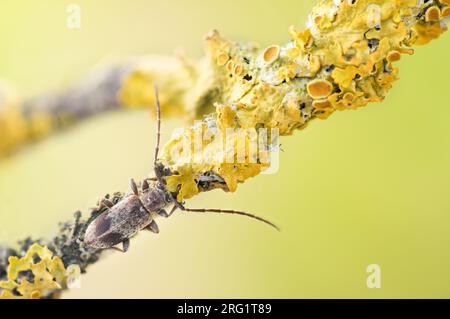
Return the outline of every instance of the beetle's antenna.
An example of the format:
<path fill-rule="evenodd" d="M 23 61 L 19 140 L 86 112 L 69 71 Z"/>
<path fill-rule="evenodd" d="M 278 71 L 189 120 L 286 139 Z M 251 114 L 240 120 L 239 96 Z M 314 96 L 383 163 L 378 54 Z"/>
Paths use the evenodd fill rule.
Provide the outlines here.
<path fill-rule="evenodd" d="M 161 135 L 161 114 L 159 97 L 157 84 L 154 87 L 156 102 L 157 129 L 156 140 L 155 150 L 154 165 L 156 167 L 159 156 L 159 152 Z"/>
<path fill-rule="evenodd" d="M 209 213 L 228 214 L 233 214 L 245 216 L 265 223 L 271 226 L 277 230 L 280 231 L 279 227 L 277 226 L 273 223 L 261 217 L 248 213 L 241 211 L 230 210 L 214 209 L 191 209 L 181 206 L 180 209 L 187 212 Z"/>
<path fill-rule="evenodd" d="M 161 169 L 162 165 L 158 163 L 160 145 L 161 135 L 161 113 L 159 97 L 158 87 L 155 83 L 154 87 L 156 102 L 156 111 L 157 129 L 155 149 L 154 166 L 155 173 L 156 177 L 155 177 L 157 182 L 158 181 L 160 185 L 165 185 L 165 183 L 162 176 L 163 172 Z M 170 192 L 167 193 L 171 196 L 170 197 L 177 207 L 181 206 L 180 205 L 173 196 Z M 173 209 L 171 213 L 172 214 L 175 209 Z"/>

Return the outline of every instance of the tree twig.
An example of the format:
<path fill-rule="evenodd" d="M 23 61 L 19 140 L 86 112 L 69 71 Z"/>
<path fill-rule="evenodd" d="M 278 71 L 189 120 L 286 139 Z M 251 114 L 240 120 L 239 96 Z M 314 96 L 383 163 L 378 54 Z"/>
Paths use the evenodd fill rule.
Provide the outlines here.
<path fill-rule="evenodd" d="M 77 87 L 71 91 L 36 102 L 25 103 L 23 114 L 33 114 L 40 103 L 49 117 L 63 118 L 68 113 L 80 119 L 123 105 L 128 107 L 148 105 L 154 102 L 148 95 L 155 79 L 161 87 L 161 102 L 168 114 L 172 108 L 176 114 L 190 114 L 193 119 L 209 113 L 200 123 L 186 128 L 166 144 L 160 159 L 164 165 L 164 178 L 168 189 L 182 202 L 200 193 L 220 188 L 226 191 L 236 191 L 238 184 L 262 172 L 268 165 L 261 163 L 225 163 L 221 161 L 192 162 L 191 155 L 180 154 L 185 139 L 190 137 L 199 129 L 210 136 L 196 152 L 203 158 L 209 158 L 220 150 L 223 137 L 213 133 L 224 132 L 229 128 L 238 129 L 258 128 L 277 129 L 282 136 L 291 135 L 297 130 L 304 129 L 313 119 L 325 119 L 338 110 L 354 109 L 383 100 L 397 78 L 398 69 L 393 65 L 404 54 L 413 54 L 412 45 L 426 44 L 447 30 L 442 18 L 450 13 L 447 0 L 420 1 L 412 0 L 368 0 L 345 1 L 322 0 L 312 9 L 306 29 L 301 32 L 291 29 L 292 40 L 284 46 L 272 45 L 260 51 L 255 45 L 234 43 L 223 38 L 215 31 L 209 34 L 206 40 L 206 58 L 197 63 L 191 63 L 178 59 L 173 69 L 160 79 L 155 68 L 137 64 L 130 68 L 112 68 L 91 85 Z M 6 270 L 7 258 L 16 265 L 21 261 L 16 256 L 25 258 L 35 242 L 44 245 L 67 266 L 76 265 L 84 272 L 87 266 L 99 260 L 101 251 L 86 249 L 82 243 L 83 233 L 87 225 L 102 211 L 94 209 L 89 220 L 81 221 L 78 213 L 74 221 L 62 224 L 59 234 L 50 240 L 24 240 L 17 251 L 3 246 L 0 250 L 0 275 L 9 279 L 4 285 L 13 297 L 18 284 L 15 280 L 36 279 L 38 265 L 29 258 L 25 260 L 30 270 L 21 273 L 18 279 Z M 60 286 L 57 277 L 61 270 L 55 271 L 57 263 L 44 249 L 33 247 L 45 257 L 47 271 Z M 123 196 L 116 193 L 110 199 L 116 204 Z M 53 297 L 54 289 L 40 296 Z M 246 135 L 238 136 L 233 139 L 246 139 Z M 32 295 L 33 284 L 26 291 Z M 232 152 L 233 158 L 239 154 Z M 246 161 L 251 154 L 246 153 Z"/>

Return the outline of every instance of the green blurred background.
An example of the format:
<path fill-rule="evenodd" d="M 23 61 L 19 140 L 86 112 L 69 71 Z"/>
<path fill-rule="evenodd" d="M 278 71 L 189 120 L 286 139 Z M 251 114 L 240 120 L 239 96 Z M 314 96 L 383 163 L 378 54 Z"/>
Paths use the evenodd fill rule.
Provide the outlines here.
<path fill-rule="evenodd" d="M 246 210 L 272 219 L 283 228 L 280 234 L 263 225 L 238 217 L 177 214 L 168 220 L 160 221 L 160 235 L 141 234 L 132 241 L 131 249 L 126 255 L 112 253 L 91 268 L 82 279 L 82 287 L 68 292 L 65 297 L 104 297 L 195 298 L 199 297 L 314 298 L 450 297 L 450 104 L 448 53 L 450 49 L 448 34 L 441 39 L 418 49 L 416 55 L 404 58 L 399 64 L 401 78 L 384 103 L 369 106 L 359 111 L 341 112 L 322 122 L 315 122 L 308 129 L 282 141 L 281 165 L 278 174 L 258 177 L 241 186 L 236 194 L 217 192 L 205 194 L 189 202 L 192 207 L 219 207 Z M 257 41 L 263 45 L 287 42 L 289 24 L 303 25 L 313 1 L 205 0 L 188 1 L 120 0 L 73 1 L 81 7 L 81 30 L 66 29 L 66 8 L 70 1 L 1 0 L 0 9 L 0 77 L 14 83 L 24 96 L 59 88 L 76 80 L 99 62 L 152 53 L 169 54 L 182 47 L 190 57 L 201 57 L 204 33 L 215 28 L 230 39 Z M 0 240 L 13 241 L 28 235 L 46 236 L 56 231 L 56 222 L 71 218 L 72 212 L 94 206 L 97 198 L 109 191 L 126 190 L 129 177 L 142 178 L 152 170 L 154 126 L 146 112 L 116 112 L 84 123 L 73 129 L 30 147 L 0 164 Z M 370 264 L 380 264 L 382 271 L 382 289 L 368 289 L 366 267 Z M 178 119 L 163 122 L 165 140 L 173 129 L 184 124 Z"/>

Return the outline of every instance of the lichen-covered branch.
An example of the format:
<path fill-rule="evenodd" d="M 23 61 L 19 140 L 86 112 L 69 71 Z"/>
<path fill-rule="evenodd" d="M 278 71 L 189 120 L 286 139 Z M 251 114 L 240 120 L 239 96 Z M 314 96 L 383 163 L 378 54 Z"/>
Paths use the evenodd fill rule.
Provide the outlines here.
<path fill-rule="evenodd" d="M 182 57 L 167 58 L 161 57 L 146 57 L 108 65 L 96 68 L 81 81 L 65 90 L 49 93 L 23 101 L 13 93 L 12 89 L 4 84 L 0 84 L 0 159 L 14 151 L 20 146 L 31 141 L 38 140 L 54 132 L 96 115 L 121 108 L 138 108 L 147 107 L 153 103 L 152 88 L 153 81 L 157 81 L 160 85 L 161 99 L 164 103 L 163 115 L 184 115 L 185 111 L 181 100 L 191 82 L 193 76 Z"/>
<path fill-rule="evenodd" d="M 215 103 L 224 104 L 239 102 L 252 88 L 254 93 L 265 83 L 270 86 L 289 90 L 293 87 L 302 88 L 303 93 L 318 93 L 310 90 L 327 90 L 332 85 L 339 85 L 346 95 L 339 95 L 333 90 L 331 96 L 314 96 L 314 113 L 308 107 L 313 101 L 306 99 L 303 124 L 314 118 L 326 118 L 335 110 L 354 108 L 382 99 L 396 76 L 397 70 L 391 64 L 403 54 L 412 54 L 411 45 L 425 44 L 440 35 L 446 28 L 441 19 L 450 14 L 450 7 L 447 0 L 435 1 L 371 1 L 320 1 L 310 15 L 307 28 L 301 32 L 290 29 L 292 41 L 282 46 L 274 45 L 262 51 L 253 43 L 245 44 L 232 43 L 211 34 L 206 42 L 207 56 L 197 61 L 191 60 L 180 54 L 173 57 L 150 56 L 99 67 L 75 85 L 60 92 L 55 92 L 22 101 L 13 96 L 0 84 L 0 158 L 27 142 L 35 140 L 92 116 L 120 108 L 135 109 L 154 105 L 151 86 L 156 82 L 160 87 L 163 115 L 180 116 L 190 121 L 200 119 L 214 111 Z M 310 84 L 309 92 L 301 79 L 326 79 L 330 84 L 318 81 Z M 380 74 L 380 65 L 384 60 L 390 70 Z M 352 75 L 359 78 L 354 81 Z M 280 90 L 276 94 L 283 96 Z"/>
<path fill-rule="evenodd" d="M 87 220 L 83 220 L 80 212 L 75 212 L 73 220 L 59 224 L 59 232 L 52 238 L 46 239 L 33 239 L 29 237 L 18 243 L 17 248 L 0 246 L 0 299 L 5 298 L 56 298 L 63 290 L 73 287 L 77 282 L 81 274 L 86 272 L 87 267 L 100 259 L 102 250 L 90 248 L 83 243 L 85 231 L 90 223 L 108 208 L 100 206 L 91 210 Z M 123 198 L 124 194 L 116 193 L 105 197 L 113 203 L 117 203 Z"/>
<path fill-rule="evenodd" d="M 92 71 L 78 83 L 62 91 L 52 92 L 32 98 L 23 100 L 14 94 L 14 90 L 5 84 L 0 84 L 0 159 L 14 151 L 24 144 L 37 140 L 91 117 L 118 109 L 134 109 L 149 108 L 155 105 L 155 101 L 152 93 L 154 83 L 158 83 L 163 116 L 182 117 L 188 122 L 194 119 L 198 119 L 214 110 L 214 102 L 220 100 L 217 82 L 207 59 L 196 61 L 190 60 L 180 53 L 172 57 L 148 56 L 101 66 Z"/>
<path fill-rule="evenodd" d="M 268 163 L 248 161 L 253 155 L 247 147 L 243 162 L 228 163 L 216 155 L 227 155 L 223 147 L 227 129 L 275 129 L 284 137 L 304 128 L 314 119 L 325 119 L 337 111 L 354 109 L 383 100 L 397 78 L 398 70 L 393 64 L 405 54 L 413 54 L 412 46 L 425 44 L 441 35 L 447 28 L 442 19 L 450 14 L 450 0 L 322 0 L 313 8 L 305 30 L 290 29 L 291 41 L 283 45 L 272 45 L 262 50 L 253 44 L 234 43 L 223 38 L 215 31 L 208 35 L 206 41 L 206 58 L 194 63 L 182 58 L 164 60 L 152 59 L 135 63 L 108 85 L 96 87 L 105 88 L 103 98 L 89 100 L 99 91 L 86 88 L 85 95 L 74 94 L 86 105 L 54 102 L 43 103 L 44 117 L 51 120 L 56 111 L 65 109 L 74 119 L 100 112 L 101 101 L 107 101 L 105 109 L 121 106 L 138 107 L 152 104 L 151 87 L 156 79 L 161 89 L 161 103 L 166 113 L 204 118 L 193 126 L 185 128 L 171 139 L 165 146 L 160 160 L 165 166 L 164 178 L 168 188 L 180 203 L 202 192 L 218 188 L 233 192 L 239 184 L 267 169 Z M 77 264 L 81 272 L 98 259 L 99 251 L 86 251 L 82 243 L 83 231 L 90 221 L 78 221 L 65 225 L 57 237 L 49 241 L 37 241 L 46 246 L 29 246 L 34 241 L 27 241 L 18 252 L 5 248 L 0 253 L 0 276 L 7 276 L 7 280 L 0 283 L 4 296 L 51 297 L 53 293 L 67 286 L 68 268 Z M 15 127 L 29 127 L 27 123 L 20 124 L 26 108 L 19 106 L 0 113 L 17 120 L 0 122 L 0 127 L 18 140 L 25 137 Z M 200 131 L 203 137 L 201 147 L 192 149 L 185 142 Z M 246 132 L 242 131 L 233 136 L 232 145 L 250 140 Z M 38 109 L 33 106 L 28 113 L 33 114 Z M 9 254 L 9 270 L 4 268 Z M 99 211 L 94 210 L 91 219 L 98 215 Z M 38 254 L 39 261 L 29 257 Z M 68 114 L 62 111 L 61 118 Z M 238 153 L 231 153 L 234 159 Z M 192 157 L 204 159 L 195 161 Z M 112 200 L 120 200 L 119 195 Z M 42 278 L 46 284 L 40 285 Z M 87 104 L 93 107 L 84 109 Z"/>
<path fill-rule="evenodd" d="M 239 129 L 262 128 L 278 130 L 280 136 L 286 136 L 304 128 L 313 120 L 327 118 L 336 111 L 356 109 L 372 102 L 379 102 L 383 100 L 397 78 L 398 70 L 394 65 L 404 54 L 413 55 L 412 45 L 425 44 L 441 35 L 447 28 L 441 19 L 449 13 L 448 1 L 384 0 L 370 0 L 340 1 L 322 0 L 314 8 L 309 16 L 306 29 L 300 31 L 290 28 L 291 41 L 283 46 L 273 45 L 261 51 L 252 45 L 234 43 L 221 37 L 218 32 L 212 32 L 207 38 L 207 55 L 212 76 L 210 83 L 216 83 L 213 87 L 216 111 L 194 126 L 187 128 L 168 142 L 164 149 L 163 160 L 174 175 L 167 177 L 169 191 L 177 192 L 179 202 L 202 192 L 217 188 L 233 192 L 239 183 L 257 175 L 267 167 L 267 163 L 251 163 L 247 160 L 252 156 L 247 149 L 244 162 L 228 163 L 221 158 L 214 161 L 209 160 L 224 149 L 223 135 L 231 128 Z M 186 152 L 186 141 L 199 130 L 206 136 L 210 136 L 193 155 L 207 160 L 198 163 L 192 160 L 192 152 Z M 245 134 L 235 134 L 233 144 L 240 140 L 249 138 Z M 200 180 L 212 176 L 216 177 L 205 185 L 199 184 Z M 237 148 L 234 148 L 233 158 L 237 156 Z"/>

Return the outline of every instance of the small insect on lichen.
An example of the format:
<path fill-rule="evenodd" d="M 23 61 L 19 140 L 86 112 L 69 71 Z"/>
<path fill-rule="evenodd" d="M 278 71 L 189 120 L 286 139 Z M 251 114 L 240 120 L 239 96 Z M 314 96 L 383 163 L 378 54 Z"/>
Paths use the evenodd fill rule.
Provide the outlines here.
<path fill-rule="evenodd" d="M 146 229 L 154 233 L 159 233 L 159 229 L 154 219 L 159 216 L 168 218 L 177 209 L 186 212 L 235 214 L 249 217 L 258 220 L 278 229 L 278 227 L 269 221 L 260 217 L 244 212 L 231 210 L 213 209 L 193 209 L 185 208 L 184 205 L 176 200 L 176 194 L 167 191 L 165 177 L 171 174 L 158 159 L 160 143 L 161 116 L 160 109 L 160 105 L 157 88 L 155 86 L 157 121 L 157 130 L 154 163 L 154 172 L 156 177 L 143 180 L 140 189 L 132 178 L 130 184 L 132 192 L 126 196 L 116 204 L 105 198 L 100 201 L 100 208 L 106 208 L 106 211 L 101 214 L 88 225 L 84 238 L 84 242 L 87 246 L 98 249 L 108 249 L 122 243 L 122 251 L 125 252 L 128 250 L 131 238 L 140 231 Z M 166 208 L 171 205 L 174 205 L 168 214 Z"/>

